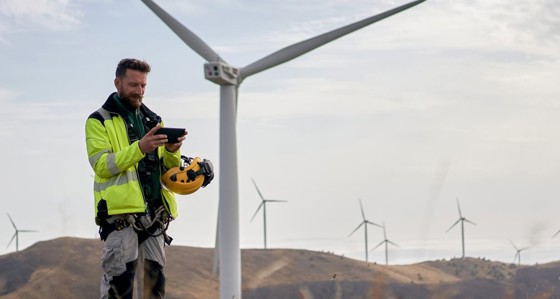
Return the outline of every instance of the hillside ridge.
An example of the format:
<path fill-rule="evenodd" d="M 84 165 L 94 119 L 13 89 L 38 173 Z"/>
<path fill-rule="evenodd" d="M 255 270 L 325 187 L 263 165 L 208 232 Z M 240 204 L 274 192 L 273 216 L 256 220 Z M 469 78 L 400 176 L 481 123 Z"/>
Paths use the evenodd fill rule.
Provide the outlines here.
<path fill-rule="evenodd" d="M 304 298 L 398 298 L 434 298 L 432 294 L 438 294 L 437 298 L 559 298 L 558 278 L 560 271 L 560 262 L 531 266 L 520 266 L 476 258 L 429 261 L 408 265 L 381 265 L 352 259 L 324 252 L 295 249 L 242 249 L 242 275 L 243 298 Z M 99 262 L 103 242 L 98 240 L 69 237 L 62 237 L 56 239 L 38 242 L 22 251 L 0 256 L 0 299 L 17 298 L 97 298 L 101 273 Z M 167 256 L 166 274 L 167 280 L 167 298 L 219 298 L 219 280 L 212 272 L 213 249 L 174 245 L 166 248 Z"/>

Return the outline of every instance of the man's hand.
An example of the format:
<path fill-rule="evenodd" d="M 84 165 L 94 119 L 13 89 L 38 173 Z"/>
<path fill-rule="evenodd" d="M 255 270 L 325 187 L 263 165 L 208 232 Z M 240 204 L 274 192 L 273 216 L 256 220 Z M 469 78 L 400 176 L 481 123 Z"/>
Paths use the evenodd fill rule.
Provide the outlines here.
<path fill-rule="evenodd" d="M 179 150 L 182 145 L 182 142 L 186 139 L 186 135 L 189 133 L 185 130 L 184 134 L 180 137 L 179 136 L 176 143 L 165 143 L 166 150 L 172 153 L 177 151 L 178 150 Z"/>
<path fill-rule="evenodd" d="M 156 131 L 162 127 L 158 124 L 153 128 L 145 134 L 145 135 L 139 142 L 139 147 L 142 153 L 145 154 L 152 151 L 158 147 L 163 145 L 167 143 L 167 135 L 159 134 L 155 135 Z M 185 139 L 186 138 L 182 137 L 183 138 L 181 141 Z"/>

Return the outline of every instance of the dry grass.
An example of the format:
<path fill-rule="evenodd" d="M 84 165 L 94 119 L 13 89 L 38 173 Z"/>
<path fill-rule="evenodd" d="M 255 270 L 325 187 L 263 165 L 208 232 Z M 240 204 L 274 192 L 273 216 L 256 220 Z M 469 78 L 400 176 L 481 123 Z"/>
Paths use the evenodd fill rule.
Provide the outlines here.
<path fill-rule="evenodd" d="M 538 266 L 522 267 L 473 258 L 432 261 L 409 265 L 387 266 L 368 263 L 327 253 L 289 249 L 242 249 L 242 287 L 245 298 L 343 298 L 558 298 L 560 294 L 556 287 L 560 263 L 552 263 Z M 23 251 L 0 256 L 0 298 L 97 298 L 100 273 L 99 260 L 102 244 L 99 240 L 73 238 L 61 238 L 35 244 Z M 167 247 L 167 298 L 219 298 L 219 278 L 212 274 L 213 249 L 181 246 Z"/>

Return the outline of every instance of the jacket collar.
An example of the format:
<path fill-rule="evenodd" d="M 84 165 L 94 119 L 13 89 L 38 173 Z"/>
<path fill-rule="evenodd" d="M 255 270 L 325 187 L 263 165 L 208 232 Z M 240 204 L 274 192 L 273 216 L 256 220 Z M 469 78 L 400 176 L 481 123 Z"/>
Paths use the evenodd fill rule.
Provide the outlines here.
<path fill-rule="evenodd" d="M 128 113 L 121 108 L 119 106 L 116 102 L 114 98 L 115 93 L 117 92 L 112 92 L 108 97 L 106 101 L 102 106 L 103 108 L 112 113 L 114 113 L 119 114 L 122 118 L 126 120 L 127 119 L 126 115 Z M 154 112 L 147 107 L 146 105 L 142 104 L 141 103 L 140 111 L 144 117 L 146 117 L 152 120 L 157 120 L 158 123 L 161 122 L 161 118 Z"/>

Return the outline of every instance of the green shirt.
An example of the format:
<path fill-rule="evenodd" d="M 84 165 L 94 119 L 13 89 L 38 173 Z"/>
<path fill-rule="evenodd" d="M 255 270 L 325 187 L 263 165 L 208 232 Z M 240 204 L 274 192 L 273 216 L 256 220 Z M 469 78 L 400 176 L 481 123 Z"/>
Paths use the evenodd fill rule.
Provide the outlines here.
<path fill-rule="evenodd" d="M 156 150 L 152 151 L 156 158 L 155 165 L 149 172 L 150 179 L 142 180 L 141 178 L 143 192 L 148 201 L 148 204 L 153 211 L 162 205 L 161 194 L 161 182 L 160 184 L 161 171 L 159 165 L 159 157 L 157 157 L 157 152 Z M 114 97 L 117 104 L 122 111 L 126 113 L 126 120 L 129 125 L 132 125 L 132 130 L 138 139 L 139 141 L 146 133 L 146 129 L 142 120 L 143 116 L 139 109 L 131 107 L 128 103 L 124 101 L 115 92 Z M 145 158 L 139 161 L 138 166 L 139 170 L 147 169 L 148 162 L 147 164 L 148 155 L 145 155 Z M 142 178 L 142 173 L 139 174 Z"/>

